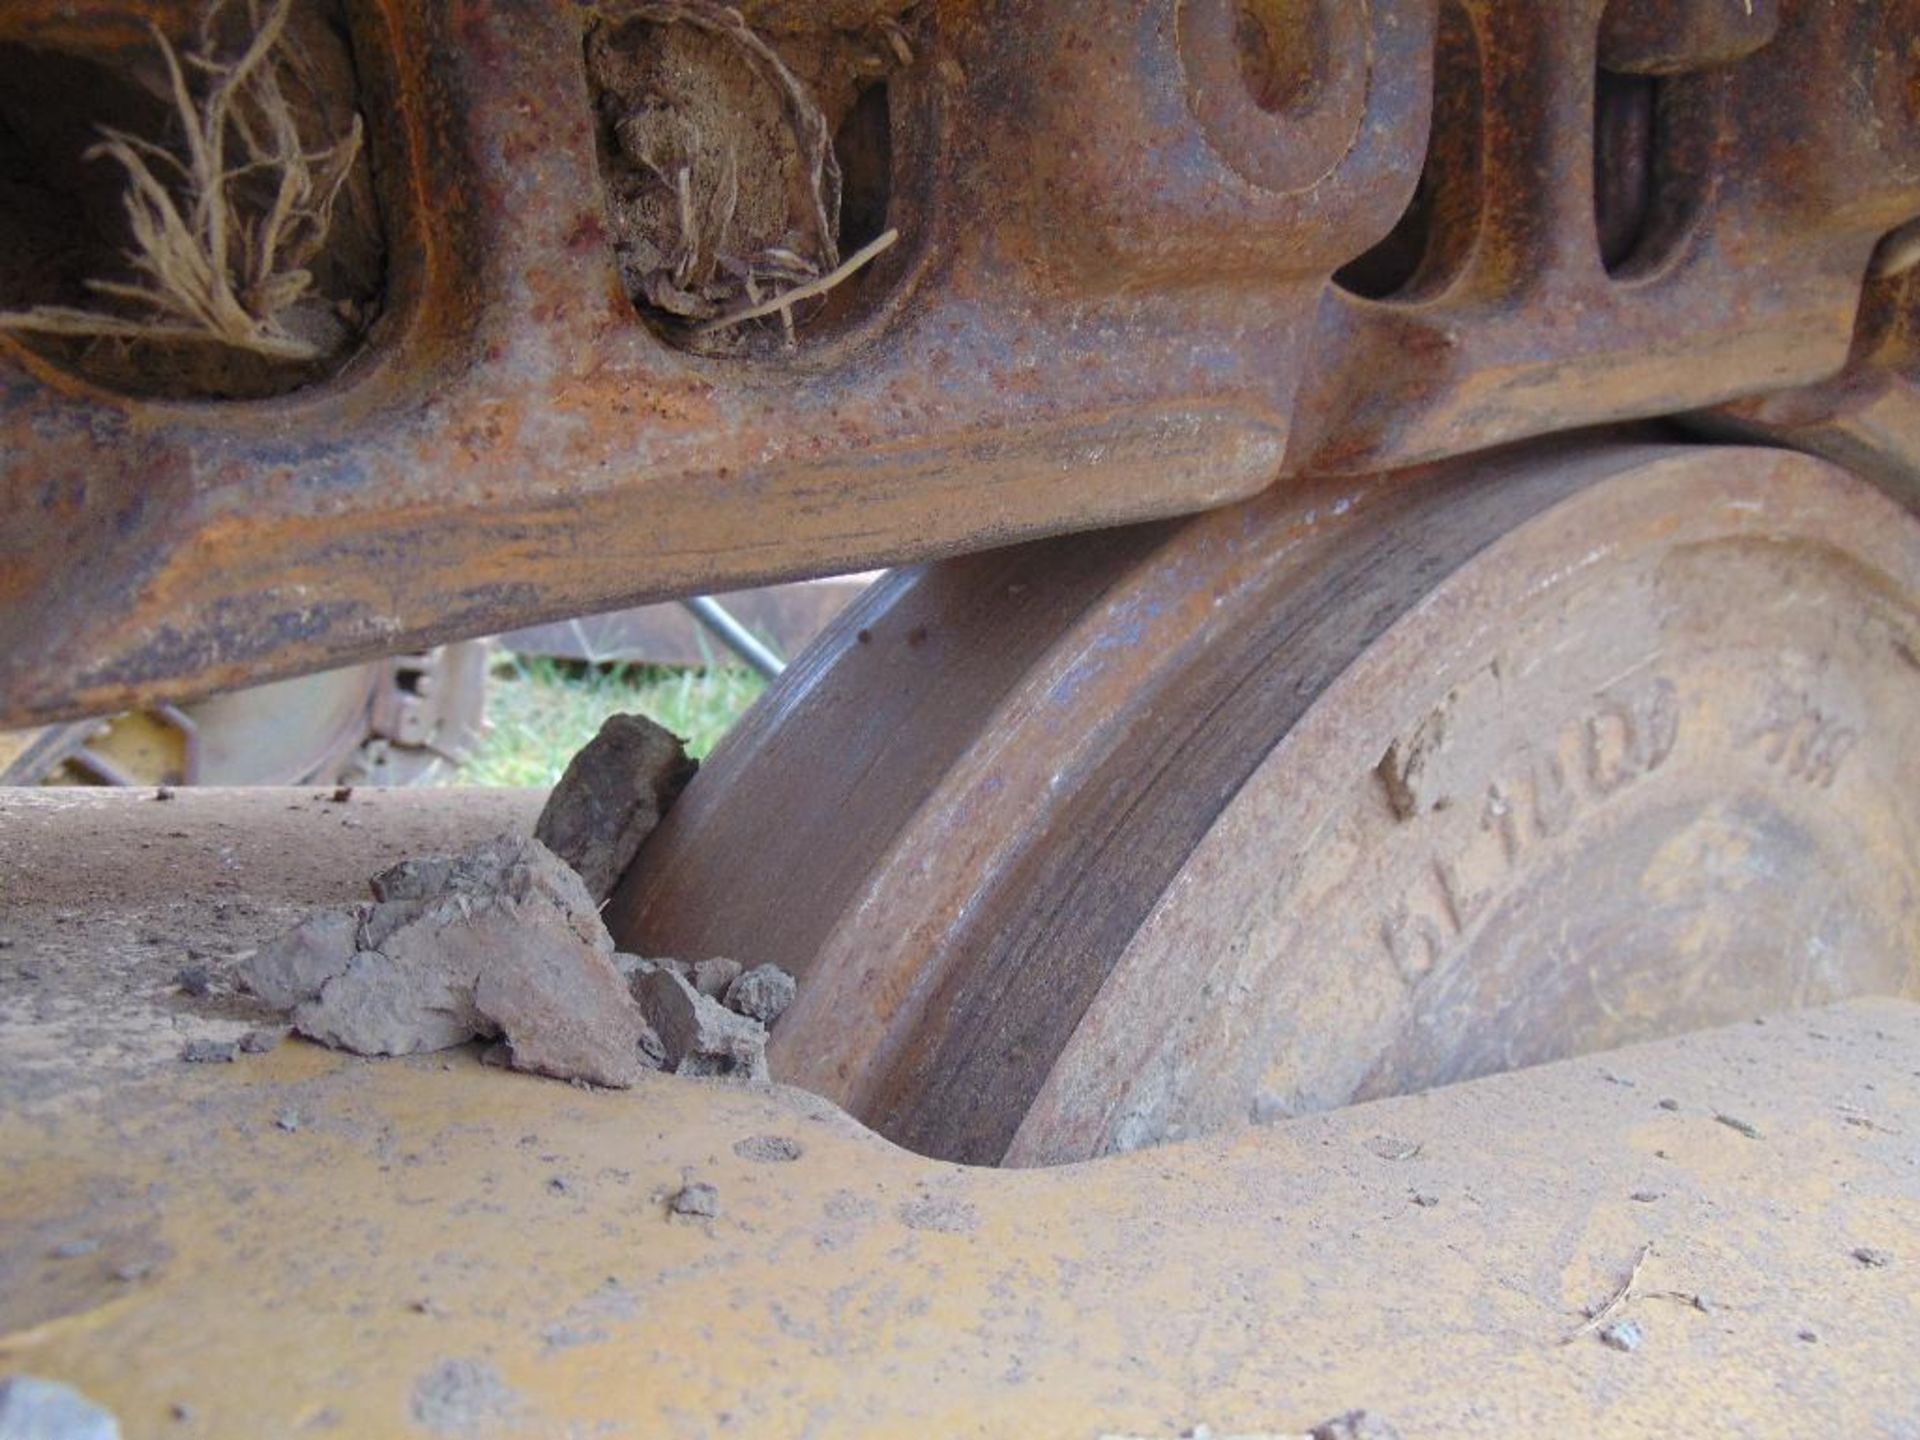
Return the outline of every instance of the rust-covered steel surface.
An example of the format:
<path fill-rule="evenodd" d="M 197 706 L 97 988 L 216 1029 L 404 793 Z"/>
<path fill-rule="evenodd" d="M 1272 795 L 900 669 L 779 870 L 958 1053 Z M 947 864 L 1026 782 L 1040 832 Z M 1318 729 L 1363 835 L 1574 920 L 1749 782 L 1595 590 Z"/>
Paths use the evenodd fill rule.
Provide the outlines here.
<path fill-rule="evenodd" d="M 1039 1171 L 972 1171 L 912 1157 L 801 1092 L 656 1079 L 629 1093 L 594 1093 L 482 1067 L 468 1054 L 398 1063 L 348 1060 L 297 1042 L 223 1066 L 179 1063 L 183 1041 L 239 1033 L 225 952 L 265 938 L 291 905 L 353 896 L 370 862 L 528 822 L 536 796 L 367 792 L 339 807 L 310 792 L 0 796 L 0 870 L 10 887 L 0 977 L 0 1366 L 71 1384 L 117 1414 L 126 1436 L 398 1435 L 877 1436 L 1291 1434 L 1363 1408 L 1404 1434 L 1903 1434 L 1920 1404 L 1911 1358 L 1920 1327 L 1919 1009 L 1905 1001 L 1859 1001 L 1086 1165 Z M 213 997 L 184 998 L 169 984 L 180 942 L 217 934 Z M 714 1218 L 670 1217 L 665 1199 L 690 1179 L 716 1187 Z M 1609 1320 L 1632 1321 L 1638 1348 L 1611 1349 L 1587 1321 L 1631 1278 Z"/>
<path fill-rule="evenodd" d="M 1587 422 L 1687 409 L 1703 387 L 1731 395 L 1778 391 L 1834 375 L 1844 363 L 1867 261 L 1880 237 L 1912 211 L 1920 172 L 1920 98 L 1912 44 L 1920 13 L 1905 4 L 1695 4 L 1634 0 L 1580 7 L 1582 19 L 1510 0 L 1463 0 L 1441 32 L 1426 244 L 1405 282 L 1374 304 L 1331 291 L 1297 407 L 1289 467 L 1351 471 L 1403 464 Z"/>
<path fill-rule="evenodd" d="M 974 1163 L 1052 1163 L 1350 1103 L 1855 993 L 1920 995 L 1920 516 L 1823 461 L 1771 449 L 1557 441 L 1386 477 L 1301 484 L 1200 517 L 898 571 L 860 601 L 724 743 L 641 854 L 607 917 L 625 947 L 642 953 L 770 955 L 803 979 L 772 1048 L 786 1078 L 826 1095 L 901 1144 Z"/>
<path fill-rule="evenodd" d="M 1864 269 L 1882 235 L 1920 211 L 1920 3 L 1812 0 L 1535 5 L 1519 0 L 1310 0 L 1242 13 L 1226 0 L 950 0 L 917 8 L 883 92 L 888 162 L 869 177 L 901 238 L 797 348 L 724 359 L 673 349 L 635 313 L 610 248 L 582 41 L 595 16 L 617 22 L 624 7 L 358 0 L 344 7 L 388 241 L 383 313 L 364 350 L 328 381 L 272 400 L 154 402 L 110 394 L 10 339 L 0 356 L 0 726 L 102 711 L 674 593 L 904 560 L 1213 506 L 1308 470 L 1376 470 L 1574 425 L 1688 409 L 1828 380 L 1846 361 Z M 17 0 L 0 13 L 0 54 L 23 66 L 53 51 L 119 65 L 147 44 L 130 13 L 181 23 L 185 1 Z M 823 25 L 856 35 L 901 9 L 875 1 L 817 9 L 762 1 L 747 16 L 798 55 Z"/>
<path fill-rule="evenodd" d="M 1847 367 L 1833 380 L 1803 391 L 1737 403 L 1691 418 L 1692 423 L 1713 434 L 1761 438 L 1818 452 L 1872 479 L 1918 510 L 1920 505 L 1920 365 L 1920 229 L 1910 225 L 1890 238 L 1875 259 L 1896 269 L 1876 279 L 1866 290 Z"/>

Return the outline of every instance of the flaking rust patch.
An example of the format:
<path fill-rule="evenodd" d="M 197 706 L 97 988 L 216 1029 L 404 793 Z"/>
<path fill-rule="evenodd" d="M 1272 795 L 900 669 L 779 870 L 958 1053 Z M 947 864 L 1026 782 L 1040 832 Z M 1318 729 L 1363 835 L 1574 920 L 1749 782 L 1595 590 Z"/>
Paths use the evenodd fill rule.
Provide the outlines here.
<path fill-rule="evenodd" d="M 1490 751 L 1492 733 L 1475 724 L 1475 718 L 1496 713 L 1500 698 L 1500 672 L 1497 664 L 1482 669 L 1450 690 L 1419 723 L 1392 739 L 1374 773 L 1394 819 L 1404 822 L 1450 807 L 1456 799 L 1471 791 L 1474 775 L 1488 769 L 1496 758 Z"/>

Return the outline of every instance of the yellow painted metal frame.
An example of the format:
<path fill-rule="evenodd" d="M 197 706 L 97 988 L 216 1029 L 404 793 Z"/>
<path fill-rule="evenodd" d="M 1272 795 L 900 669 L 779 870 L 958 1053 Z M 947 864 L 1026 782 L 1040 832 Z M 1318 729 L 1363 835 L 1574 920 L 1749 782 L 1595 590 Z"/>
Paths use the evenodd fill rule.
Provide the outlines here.
<path fill-rule="evenodd" d="M 662 1079 L 629 1094 L 591 1093 L 455 1062 L 355 1063 L 297 1043 L 238 1067 L 194 1067 L 132 1099 L 4 1121 L 5 1366 L 69 1381 L 119 1414 L 129 1434 L 283 1435 L 332 1421 L 350 1435 L 410 1434 L 446 1375 L 483 1378 L 465 1433 L 692 1435 L 1178 1435 L 1193 1426 L 1294 1431 L 1357 1406 L 1385 1415 L 1405 1433 L 1698 1433 L 1870 1433 L 1920 1409 L 1920 1339 L 1919 1011 L 1887 1001 L 1575 1063 L 1229 1138 L 1049 1172 L 970 1172 L 903 1154 L 804 1096 Z M 1650 1244 L 1630 1312 L 1646 1336 L 1631 1355 L 1575 1333 Z M 715 1218 L 674 1216 L 667 1198 L 689 1178 L 716 1187 Z M 793 1161 L 750 1158 L 769 1135 L 799 1145 Z M 1884 1269 L 1854 1258 L 1857 1247 L 1894 1254 Z M 1759 1139 L 1714 1118 L 1737 1110 Z"/>
<path fill-rule="evenodd" d="M 1050 1171 L 971 1171 L 905 1154 L 803 1093 L 656 1077 L 630 1093 L 595 1092 L 483 1067 L 469 1054 L 369 1063 L 294 1042 L 228 1065 L 180 1064 L 181 1011 L 154 1037 L 122 1022 L 58 1088 L 29 1083 L 35 1021 L 17 948 L 0 955 L 0 1074 L 13 1098 L 0 1115 L 0 1368 L 66 1382 L 115 1413 L 128 1437 L 306 1435 L 1066 1436 L 1293 1433 L 1362 1407 L 1411 1437 L 1438 1435 L 1893 1434 L 1920 1415 L 1920 1006 L 1877 1000 L 1656 1044 L 1267 1128 Z M 106 807 L 125 833 L 182 836 L 175 884 L 204 901 L 233 873 L 270 895 L 265 842 L 237 853 L 201 800 L 0 798 L 0 882 L 52 883 L 20 847 L 61 835 L 59 805 Z M 270 791 L 234 813 L 314 834 L 305 859 L 341 874 L 385 845 L 421 843 L 380 797 L 356 811 Z M 102 947 L 139 951 L 121 922 L 146 901 L 104 895 L 77 925 Z M 1584 1325 L 1644 1258 L 1619 1314 L 1640 1327 L 1637 1349 L 1611 1349 Z M 715 1187 L 715 1216 L 676 1215 L 669 1199 L 690 1181 Z M 32 932 L 26 890 L 12 890 L 0 932 Z M 119 970 L 130 994 L 154 993 L 154 958 Z"/>

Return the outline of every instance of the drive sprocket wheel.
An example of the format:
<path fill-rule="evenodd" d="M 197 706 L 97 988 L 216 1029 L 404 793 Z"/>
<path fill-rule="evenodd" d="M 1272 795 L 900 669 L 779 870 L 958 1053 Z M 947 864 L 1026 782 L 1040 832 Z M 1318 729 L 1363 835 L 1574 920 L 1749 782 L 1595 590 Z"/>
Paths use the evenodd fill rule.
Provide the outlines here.
<path fill-rule="evenodd" d="M 1860 993 L 1920 992 L 1920 519 L 1824 461 L 1759 449 L 1564 442 L 1364 481 L 1297 486 L 1184 522 L 1051 541 L 896 573 L 855 606 L 721 747 L 631 872 L 609 918 L 628 949 L 777 961 L 800 976 L 799 999 L 774 1034 L 774 1074 L 827 1095 L 907 1147 L 975 1163 L 1050 1163 L 1419 1088 Z"/>

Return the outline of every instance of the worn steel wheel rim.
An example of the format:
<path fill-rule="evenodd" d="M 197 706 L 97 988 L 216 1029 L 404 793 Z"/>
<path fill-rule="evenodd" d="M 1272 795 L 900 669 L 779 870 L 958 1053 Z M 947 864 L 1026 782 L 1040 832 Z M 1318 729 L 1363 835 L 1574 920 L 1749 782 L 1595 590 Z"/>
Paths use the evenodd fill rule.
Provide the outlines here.
<path fill-rule="evenodd" d="M 630 948 L 775 959 L 801 975 L 801 998 L 775 1035 L 775 1074 L 826 1094 L 904 1145 L 972 1163 L 1051 1163 L 1403 1091 L 1856 993 L 1914 993 L 1920 986 L 1920 809 L 1909 772 L 1920 713 L 1920 524 L 1884 496 L 1825 463 L 1782 451 L 1562 443 L 1359 482 L 1302 487 L 1188 521 L 1034 545 L 900 573 L 866 598 L 732 738 L 638 862 L 610 917 Z"/>

